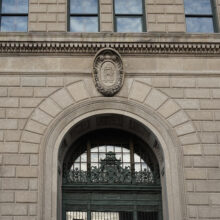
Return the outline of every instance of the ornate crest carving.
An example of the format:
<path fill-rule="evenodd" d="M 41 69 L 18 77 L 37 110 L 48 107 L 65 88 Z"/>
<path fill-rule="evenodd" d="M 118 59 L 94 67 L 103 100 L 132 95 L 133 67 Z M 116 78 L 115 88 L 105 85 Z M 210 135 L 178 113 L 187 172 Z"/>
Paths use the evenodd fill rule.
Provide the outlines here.
<path fill-rule="evenodd" d="M 122 87 L 124 78 L 123 65 L 121 57 L 117 51 L 113 49 L 109 48 L 105 49 L 103 49 L 98 52 L 95 57 L 93 65 L 93 76 L 95 85 L 98 91 L 104 95 L 105 96 L 112 96 L 118 92 L 121 88 Z"/>

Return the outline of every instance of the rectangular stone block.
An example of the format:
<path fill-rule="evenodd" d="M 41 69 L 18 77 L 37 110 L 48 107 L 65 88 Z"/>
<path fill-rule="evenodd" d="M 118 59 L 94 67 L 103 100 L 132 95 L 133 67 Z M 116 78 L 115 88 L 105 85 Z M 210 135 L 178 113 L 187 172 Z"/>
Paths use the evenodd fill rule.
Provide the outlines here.
<path fill-rule="evenodd" d="M 187 206 L 187 210 L 188 216 L 192 218 L 196 218 L 197 216 L 197 207 L 195 206 Z"/>
<path fill-rule="evenodd" d="M 203 147 L 204 154 L 207 155 L 211 155 L 209 156 L 214 155 L 212 156 L 216 155 L 214 156 L 220 155 L 220 149 L 218 144 L 205 144 Z"/>
<path fill-rule="evenodd" d="M 197 144 L 193 145 L 189 145 L 183 146 L 183 149 L 184 155 L 202 155 L 202 150 L 201 145 Z"/>
<path fill-rule="evenodd" d="M 200 100 L 200 105 L 201 109 L 216 109 L 216 110 L 220 109 L 220 100 Z"/>
<path fill-rule="evenodd" d="M 216 120 L 220 120 L 220 111 L 215 111 L 214 114 L 214 119 Z"/>
<path fill-rule="evenodd" d="M 20 84 L 20 77 L 14 76 L 1 76 L 0 79 L 0 86 L 11 86 L 9 87 L 15 86 L 19 86 Z"/>
<path fill-rule="evenodd" d="M 4 142 L 6 143 L 0 142 L 0 153 L 14 153 L 18 152 L 18 142 Z"/>
<path fill-rule="evenodd" d="M 218 218 L 219 220 L 220 216 L 220 208 L 218 207 L 198 207 L 198 211 L 200 219 L 201 218 L 208 218 L 213 219 L 213 218 L 217 219 Z"/>
<path fill-rule="evenodd" d="M 11 119 L 14 118 L 14 119 L 21 118 L 28 118 L 32 112 L 34 110 L 31 108 L 8 108 L 10 109 L 6 109 L 6 117 Z"/>
<path fill-rule="evenodd" d="M 55 77 L 48 77 L 46 80 L 46 82 L 47 86 L 52 87 L 62 87 L 64 84 L 64 78 L 62 77 L 57 77 L 53 76 Z"/>
<path fill-rule="evenodd" d="M 185 94 L 185 97 L 188 98 L 209 98 L 211 97 L 210 92 L 210 90 L 208 89 L 186 89 L 184 90 Z"/>
<path fill-rule="evenodd" d="M 174 23 L 175 21 L 175 15 L 171 14 L 161 14 L 157 15 L 157 21 L 160 23 Z"/>
<path fill-rule="evenodd" d="M 27 190 L 28 188 L 28 180 L 23 178 L 6 178 L 2 179 L 2 188 L 6 190 Z"/>
<path fill-rule="evenodd" d="M 47 29 L 50 33 L 50 31 L 53 32 L 55 31 L 66 32 L 67 26 L 66 28 L 66 23 L 64 22 L 62 23 L 48 23 L 47 25 Z"/>
<path fill-rule="evenodd" d="M 47 24 L 45 23 L 31 23 L 30 21 L 28 28 L 30 33 L 31 32 L 46 32 L 47 30 Z"/>
<path fill-rule="evenodd" d="M 38 153 L 39 151 L 39 145 L 37 144 L 30 143 L 26 143 L 22 142 L 20 145 L 20 152 L 23 153 Z"/>
<path fill-rule="evenodd" d="M 105 14 L 101 14 L 100 17 L 101 21 L 104 22 L 113 22 L 113 17 L 111 13 L 107 13 L 109 14 L 106 13 Z"/>
<path fill-rule="evenodd" d="M 7 154 L 3 156 L 3 163 L 7 165 L 28 165 L 29 163 L 29 155 L 17 154 L 8 154 L 7 156 Z"/>
<path fill-rule="evenodd" d="M 213 206 L 214 205 L 220 205 L 220 194 L 212 194 L 209 196 L 210 202 Z"/>
<path fill-rule="evenodd" d="M 182 88 L 164 88 L 160 89 L 160 90 L 170 97 L 175 98 L 183 98 L 184 96 L 184 89 Z"/>
<path fill-rule="evenodd" d="M 14 200 L 14 192 L 0 192 L 0 203 L 13 202 Z"/>
<path fill-rule="evenodd" d="M 26 203 L 37 202 L 37 194 L 36 192 L 26 191 L 18 191 L 16 192 L 15 193 L 15 201 L 18 203 L 23 202 L 21 203 Z"/>
<path fill-rule="evenodd" d="M 35 12 L 36 14 L 36 12 L 40 13 L 48 11 L 47 10 L 47 5 L 45 4 L 46 5 L 42 4 L 38 5 L 39 4 L 30 4 L 29 9 L 29 13 L 31 13 Z"/>
<path fill-rule="evenodd" d="M 194 78 L 189 78 L 177 77 L 179 78 L 175 77 L 177 78 L 171 78 L 170 83 L 171 81 L 171 87 L 175 87 L 173 88 L 178 87 L 185 88 L 190 87 L 194 87 L 196 86 L 196 82 Z"/>
<path fill-rule="evenodd" d="M 186 179 L 207 179 L 207 173 L 206 169 L 196 168 L 185 168 L 185 175 Z"/>
<path fill-rule="evenodd" d="M 15 142 L 20 140 L 21 135 L 21 131 L 19 130 L 6 130 L 5 133 L 5 141 L 13 142 L 13 141 Z"/>
<path fill-rule="evenodd" d="M 0 119 L 0 129 L 17 129 L 18 127 L 18 121 L 15 119 Z"/>
<path fill-rule="evenodd" d="M 0 177 L 14 177 L 15 175 L 15 167 L 9 166 L 0 166 Z"/>
<path fill-rule="evenodd" d="M 5 107 L 18 107 L 19 105 L 19 99 L 17 98 L 10 98 L 6 97 L 8 98 L 3 97 L 1 98 L 0 99 L 0 105 L 2 108 Z"/>
<path fill-rule="evenodd" d="M 199 133 L 200 138 L 203 144 L 213 144 L 217 143 L 217 135 L 213 132 L 203 132 Z"/>
<path fill-rule="evenodd" d="M 38 155 L 34 154 L 32 155 L 30 155 L 30 163 L 31 167 L 33 165 L 35 165 L 33 166 L 38 165 L 39 161 L 39 159 Z"/>
<path fill-rule="evenodd" d="M 175 99 L 180 106 L 184 109 L 190 110 L 191 109 L 198 109 L 200 108 L 200 104 L 199 100 L 195 99 Z"/>
<path fill-rule="evenodd" d="M 29 179 L 29 186 L 30 190 L 36 191 L 38 188 L 38 179 L 36 178 L 33 178 Z"/>
<path fill-rule="evenodd" d="M 9 95 L 9 96 L 18 97 L 24 97 L 33 96 L 33 88 L 24 88 L 21 87 L 17 88 L 10 88 L 8 89 Z"/>
<path fill-rule="evenodd" d="M 220 180 L 199 180 L 195 181 L 195 190 L 198 192 L 213 192 L 217 193 L 218 192 L 219 194 L 220 190 Z"/>
<path fill-rule="evenodd" d="M 215 88 L 213 87 L 219 88 L 220 86 L 220 78 L 214 77 L 210 77 L 206 78 L 208 77 L 201 78 L 203 77 L 197 79 L 197 86 L 200 87 Z"/>
<path fill-rule="evenodd" d="M 12 216 L 23 215 L 27 215 L 27 205 L 25 204 L 2 204 L 1 207 L 1 213 L 3 216 L 14 215 Z"/>
<path fill-rule="evenodd" d="M 204 157 L 195 157 L 194 160 L 194 167 L 205 167 L 209 168 L 210 167 L 212 168 L 219 167 L 220 163 L 219 157 L 217 156 L 213 157 L 215 156 L 208 156 Z"/>
<path fill-rule="evenodd" d="M 38 167 L 34 167 L 22 166 L 18 166 L 20 167 L 16 167 L 16 176 L 19 177 L 37 177 L 38 175 Z"/>
<path fill-rule="evenodd" d="M 6 112 L 5 114 L 6 110 L 3 108 L 1 109 L 0 110 L 0 118 L 6 118 Z"/>
<path fill-rule="evenodd" d="M 60 5 L 54 4 L 50 4 L 52 5 L 48 5 L 48 12 L 51 13 L 58 13 L 56 14 L 61 13 L 65 13 L 66 11 L 66 5 L 64 4 L 58 4 Z"/>
<path fill-rule="evenodd" d="M 201 121 L 201 126 L 203 131 L 220 131 L 220 122 L 216 121 L 203 121 L 202 123 Z"/>
<path fill-rule="evenodd" d="M 213 113 L 211 111 L 207 111 L 203 110 L 204 111 L 196 110 L 187 110 L 187 112 L 192 120 L 197 120 L 201 121 L 206 120 L 213 120 Z"/>
<path fill-rule="evenodd" d="M 167 24 L 167 31 L 170 32 L 176 32 L 174 33 L 179 32 L 185 32 L 186 28 L 185 29 L 185 24 L 183 23 L 173 23 L 175 24 L 171 23 L 169 24 Z"/>
<path fill-rule="evenodd" d="M 220 180 L 220 168 L 213 169 L 209 168 L 211 169 L 208 169 L 208 179 L 213 179 Z"/>
<path fill-rule="evenodd" d="M 51 14 L 39 14 L 38 17 L 39 22 L 56 22 L 56 14 L 49 13 Z"/>
<path fill-rule="evenodd" d="M 208 205 L 209 203 L 209 194 L 207 193 L 188 193 L 188 194 L 187 198 L 188 204 L 193 205 Z"/>
<path fill-rule="evenodd" d="M 0 88 L 0 96 L 2 97 L 7 96 L 8 92 L 7 93 L 7 88 Z"/>
<path fill-rule="evenodd" d="M 21 85 L 24 86 L 28 86 L 32 87 L 39 86 L 45 86 L 46 84 L 46 78 L 44 77 L 21 77 Z"/>
<path fill-rule="evenodd" d="M 37 205 L 35 204 L 29 204 L 29 214 L 30 216 L 34 216 L 37 215 Z"/>

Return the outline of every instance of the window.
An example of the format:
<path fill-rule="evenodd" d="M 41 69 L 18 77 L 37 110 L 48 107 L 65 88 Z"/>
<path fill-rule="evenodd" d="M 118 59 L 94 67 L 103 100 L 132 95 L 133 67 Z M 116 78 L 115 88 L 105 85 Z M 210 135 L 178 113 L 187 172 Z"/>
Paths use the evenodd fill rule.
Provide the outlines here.
<path fill-rule="evenodd" d="M 98 0 L 70 0 L 70 10 L 69 31 L 72 32 L 98 32 L 99 30 L 99 21 L 98 12 Z"/>
<path fill-rule="evenodd" d="M 186 19 L 186 26 L 187 32 L 196 32 L 207 33 L 211 33 L 215 31 L 213 15 L 213 4 L 214 4 L 212 0 L 184 0 L 185 13 Z"/>
<path fill-rule="evenodd" d="M 1 32 L 27 32 L 28 28 L 28 0 L 0 0 L 0 28 Z"/>
<path fill-rule="evenodd" d="M 114 0 L 114 5 L 115 25 L 115 31 L 118 32 L 141 32 L 145 31 L 144 23 L 144 7 L 143 0 Z"/>
<path fill-rule="evenodd" d="M 62 196 L 63 220 L 145 220 L 149 219 L 154 220 L 162 220 L 161 189 L 159 167 L 156 157 L 150 148 L 139 138 L 129 133 L 114 129 L 105 129 L 92 132 L 82 137 L 74 143 L 64 158 L 62 188 Z"/>

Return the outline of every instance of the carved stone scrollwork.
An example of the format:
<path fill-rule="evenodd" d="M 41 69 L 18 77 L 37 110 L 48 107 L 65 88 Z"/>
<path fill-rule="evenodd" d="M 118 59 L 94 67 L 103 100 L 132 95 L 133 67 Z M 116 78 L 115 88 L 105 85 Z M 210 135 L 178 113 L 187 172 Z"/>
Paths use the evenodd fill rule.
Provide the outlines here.
<path fill-rule="evenodd" d="M 121 88 L 123 84 L 124 78 L 123 65 L 121 57 L 119 53 L 115 50 L 110 48 L 106 48 L 101 50 L 96 54 L 93 65 L 93 77 L 95 85 L 98 91 L 105 96 L 112 96 L 116 94 Z"/>

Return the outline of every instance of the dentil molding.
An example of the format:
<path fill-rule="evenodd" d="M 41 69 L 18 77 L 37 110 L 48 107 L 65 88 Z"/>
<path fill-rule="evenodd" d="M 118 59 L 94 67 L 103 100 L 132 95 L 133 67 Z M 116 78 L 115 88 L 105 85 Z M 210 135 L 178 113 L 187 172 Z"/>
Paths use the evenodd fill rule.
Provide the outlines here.
<path fill-rule="evenodd" d="M 41 41 L 0 41 L 0 54 L 17 54 L 26 55 L 30 54 L 37 55 L 39 54 L 44 55 L 54 55 L 61 54 L 65 55 L 84 54 L 93 54 L 97 53 L 100 49 L 107 48 L 111 48 L 118 51 L 120 54 L 127 55 L 137 54 L 144 55 L 184 55 L 207 56 L 220 56 L 220 43 L 202 42 L 81 42 L 49 41 L 45 42 Z"/>

